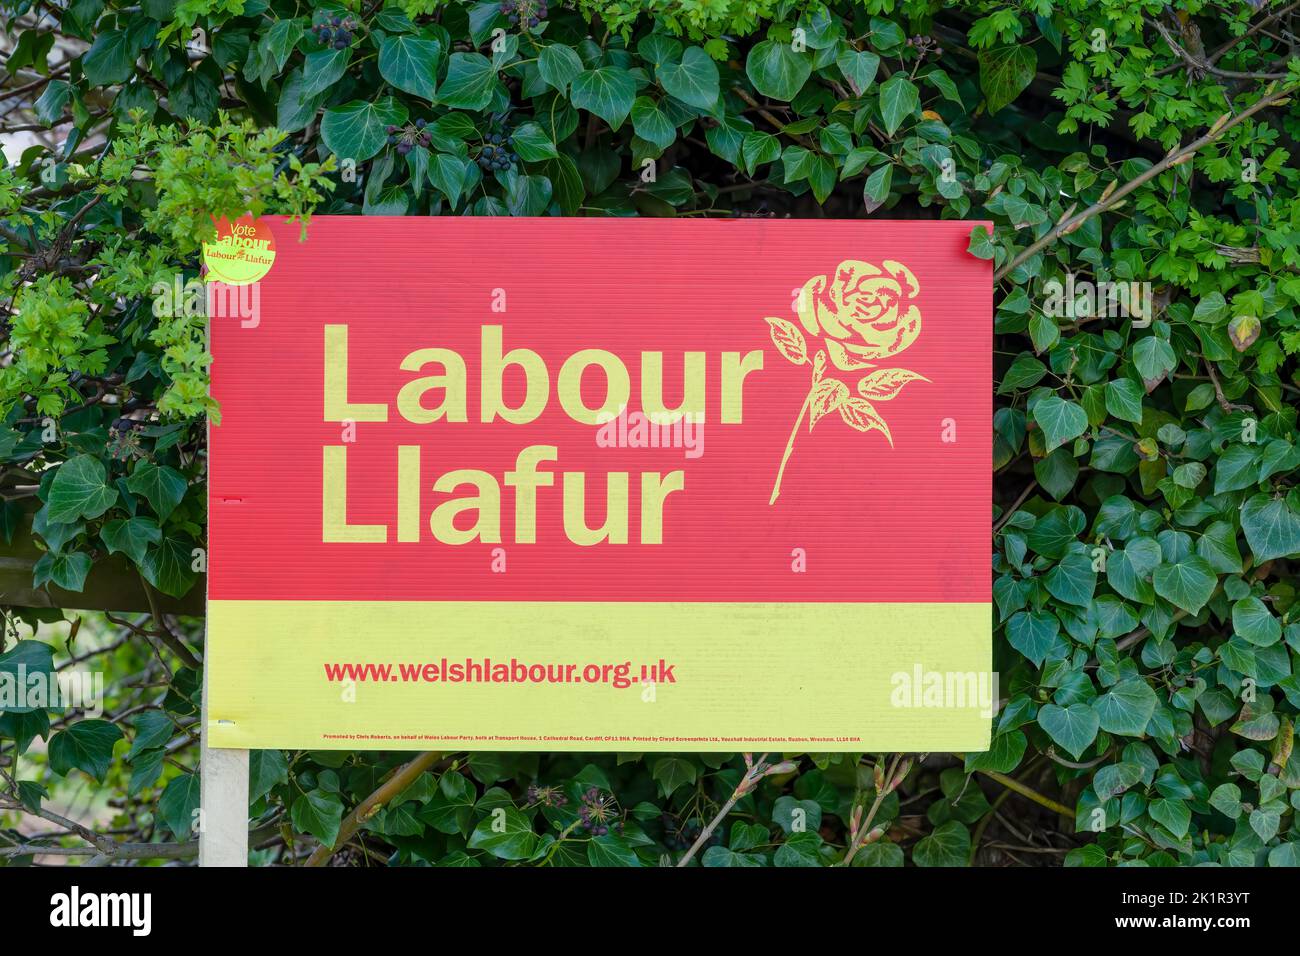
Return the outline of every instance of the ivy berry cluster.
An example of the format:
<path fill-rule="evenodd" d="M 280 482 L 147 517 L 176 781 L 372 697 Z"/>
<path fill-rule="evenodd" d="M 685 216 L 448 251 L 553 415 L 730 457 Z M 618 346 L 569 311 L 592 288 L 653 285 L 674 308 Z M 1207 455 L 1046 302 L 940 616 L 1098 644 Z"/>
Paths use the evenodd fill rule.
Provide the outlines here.
<path fill-rule="evenodd" d="M 536 28 L 547 17 L 548 9 L 546 0 L 501 0 L 499 7 L 501 15 L 505 16 L 511 26 L 525 25 L 529 28 Z"/>
<path fill-rule="evenodd" d="M 617 833 L 622 833 L 621 815 L 615 797 L 611 794 L 605 793 L 595 787 L 591 787 L 582 794 L 579 810 L 579 826 L 593 836 L 606 836 L 612 827 Z"/>
<path fill-rule="evenodd" d="M 311 29 L 317 41 L 324 46 L 341 50 L 349 47 L 352 43 L 359 24 L 350 16 L 339 16 L 335 15 L 314 24 Z"/>
<path fill-rule="evenodd" d="M 486 172 L 509 170 L 518 160 L 518 156 L 513 150 L 513 137 L 505 127 L 494 127 L 485 138 L 484 144 L 477 158 L 478 165 Z"/>
<path fill-rule="evenodd" d="M 409 154 L 416 144 L 427 149 L 431 146 L 431 139 L 425 128 L 428 123 L 422 117 L 412 124 L 404 127 L 390 124 L 386 128 L 389 145 L 394 145 L 400 155 Z"/>

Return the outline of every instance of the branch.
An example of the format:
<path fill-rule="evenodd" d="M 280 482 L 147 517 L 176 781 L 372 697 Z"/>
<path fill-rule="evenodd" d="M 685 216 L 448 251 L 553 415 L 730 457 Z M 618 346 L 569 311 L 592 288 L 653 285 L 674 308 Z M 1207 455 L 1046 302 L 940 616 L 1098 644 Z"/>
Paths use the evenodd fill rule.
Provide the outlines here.
<path fill-rule="evenodd" d="M 323 867 L 338 849 L 342 848 L 363 824 L 381 810 L 387 803 L 401 794 L 423 773 L 444 755 L 440 752 L 425 752 L 401 767 L 371 794 L 355 807 L 341 823 L 333 848 L 320 843 L 304 865 L 312 867 Z"/>
<path fill-rule="evenodd" d="M 118 843 L 106 838 L 101 839 L 92 846 L 64 847 L 27 843 L 0 848 L 0 859 L 29 855 L 38 855 L 72 857 L 97 857 L 109 862 L 116 861 L 157 859 L 162 860 L 183 860 L 198 856 L 198 840 L 182 843 Z M 278 825 L 267 825 L 249 832 L 250 845 L 258 845 L 269 839 L 278 838 Z"/>
<path fill-rule="evenodd" d="M 1194 56 L 1179 45 L 1164 25 L 1157 19 L 1147 20 L 1160 34 L 1172 51 L 1182 58 L 1187 66 L 1194 72 L 1207 73 L 1221 78 L 1234 79 L 1281 79 L 1287 76 L 1287 72 L 1271 73 L 1226 71 L 1216 68 L 1212 63 Z"/>
<path fill-rule="evenodd" d="M 1226 114 L 1217 121 L 1208 132 L 1181 149 L 1173 150 L 1164 158 L 1127 183 L 1114 190 L 1083 211 L 1060 222 L 1041 238 L 1023 250 L 1011 261 L 995 273 L 995 282 L 1000 281 L 1016 268 L 1058 239 L 1080 228 L 1088 219 L 1115 206 L 1118 201 L 1167 170 L 1188 161 L 1200 149 L 1219 138 L 1226 132 L 1261 110 L 1277 104 L 1292 94 L 1290 88 L 1279 86 L 1229 120 Z"/>
<path fill-rule="evenodd" d="M 140 577 L 141 583 L 146 595 L 159 637 L 181 660 L 186 666 L 196 670 L 201 669 L 202 665 L 192 652 L 166 625 L 153 588 L 141 573 Z"/>
<path fill-rule="evenodd" d="M 891 762 L 888 770 L 882 778 L 879 773 L 879 764 L 877 764 L 876 795 L 864 819 L 861 818 L 862 806 L 855 807 L 850 820 L 851 831 L 848 849 L 845 856 L 836 866 L 850 866 L 855 856 L 862 848 L 875 842 L 885 833 L 887 825 L 872 827 L 874 819 L 885 798 L 900 786 L 912 767 L 912 761 L 909 757 L 899 771 L 899 766 L 903 761 L 903 754 L 896 754 Z"/>
<path fill-rule="evenodd" d="M 999 772 L 983 769 L 975 771 L 986 776 L 1012 791 L 1031 800 L 1036 803 L 1063 816 L 1071 821 L 1075 819 L 1074 811 L 1062 804 L 1035 791 L 1017 780 Z"/>
<path fill-rule="evenodd" d="M 764 777 L 772 774 L 789 772 L 797 768 L 793 762 L 787 761 L 770 766 L 763 763 L 768 754 L 762 754 L 755 760 L 747 752 L 744 756 L 747 766 L 746 773 L 730 797 L 715 816 L 703 829 L 693 844 L 676 864 L 678 868 L 687 866 L 690 861 L 709 839 L 714 831 L 739 800 L 750 793 Z"/>

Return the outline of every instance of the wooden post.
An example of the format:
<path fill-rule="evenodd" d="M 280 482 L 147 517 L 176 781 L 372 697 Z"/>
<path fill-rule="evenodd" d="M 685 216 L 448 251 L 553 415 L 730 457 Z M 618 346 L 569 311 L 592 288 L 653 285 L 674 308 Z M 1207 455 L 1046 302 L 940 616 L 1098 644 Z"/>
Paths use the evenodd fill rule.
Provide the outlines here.
<path fill-rule="evenodd" d="M 201 748 L 199 862 L 200 867 L 246 867 L 248 854 L 249 750 L 217 749 L 208 747 L 208 670 L 205 666 L 201 710 Z M 205 660 L 207 659 L 205 630 Z"/>

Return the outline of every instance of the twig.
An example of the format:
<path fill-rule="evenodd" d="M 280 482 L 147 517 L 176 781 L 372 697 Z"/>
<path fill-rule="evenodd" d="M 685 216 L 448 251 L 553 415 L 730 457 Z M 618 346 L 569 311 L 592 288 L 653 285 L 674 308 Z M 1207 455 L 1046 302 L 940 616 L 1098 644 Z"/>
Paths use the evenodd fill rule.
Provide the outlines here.
<path fill-rule="evenodd" d="M 968 860 L 968 865 L 973 866 L 977 856 L 981 839 L 988 825 L 996 815 L 998 810 L 1012 794 L 1011 789 L 1004 789 L 994 800 L 989 809 L 979 820 L 971 836 L 971 848 Z"/>
<path fill-rule="evenodd" d="M 993 526 L 992 532 L 995 536 L 1000 530 L 1015 513 L 1032 492 L 1038 485 L 1037 479 L 1032 479 L 1013 504 L 1008 507 L 1004 512 L 1002 516 Z"/>
<path fill-rule="evenodd" d="M 874 818 L 885 798 L 899 786 L 911 768 L 910 759 L 899 773 L 899 765 L 903 758 L 903 754 L 895 754 L 884 777 L 877 776 L 877 792 L 872 804 L 864 819 L 857 819 L 861 808 L 856 808 L 851 818 L 851 833 L 849 846 L 845 856 L 836 866 L 849 866 L 856 855 L 862 848 L 877 841 L 885 832 L 885 826 L 871 827 Z"/>
<path fill-rule="evenodd" d="M 685 867 L 700 849 L 706 844 L 713 832 L 739 800 L 751 792 L 763 778 L 771 774 L 783 772 L 794 769 L 793 763 L 785 762 L 771 766 L 764 764 L 767 753 L 761 754 L 756 761 L 748 753 L 743 755 L 747 765 L 746 773 L 730 797 L 715 816 L 703 829 L 695 841 L 678 862 L 677 867 Z"/>
<path fill-rule="evenodd" d="M 1187 161 L 1200 149 L 1219 138 L 1226 132 L 1256 113 L 1283 100 L 1293 92 L 1289 87 L 1279 86 L 1230 119 L 1220 118 L 1207 133 L 1180 149 L 1171 151 L 1166 157 L 1123 185 L 1115 189 L 1083 211 L 1060 222 L 1041 238 L 1024 249 L 1013 259 L 995 273 L 995 282 L 1004 278 L 1012 271 L 1058 239 L 1080 228 L 1088 219 L 1115 206 L 1118 201 L 1167 170 Z"/>
<path fill-rule="evenodd" d="M 779 131 L 783 131 L 786 124 L 763 106 L 741 87 L 734 86 L 732 91 L 761 117 Z M 795 134 L 786 133 L 790 138 L 809 149 L 815 150 L 816 146 L 804 136 Z"/>
<path fill-rule="evenodd" d="M 1219 405 L 1226 415 L 1236 411 L 1247 411 L 1251 410 L 1249 406 L 1234 404 L 1228 400 L 1215 371 L 1213 363 L 1202 356 Z"/>

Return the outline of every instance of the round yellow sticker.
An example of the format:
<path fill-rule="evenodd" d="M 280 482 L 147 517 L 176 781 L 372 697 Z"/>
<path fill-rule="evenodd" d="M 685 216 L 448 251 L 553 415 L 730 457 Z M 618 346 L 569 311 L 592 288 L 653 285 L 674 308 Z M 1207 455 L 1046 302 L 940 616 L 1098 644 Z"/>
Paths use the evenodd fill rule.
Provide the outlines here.
<path fill-rule="evenodd" d="M 232 223 L 223 217 L 216 224 L 217 235 L 214 241 L 203 244 L 203 259 L 208 271 L 206 279 L 236 286 L 248 285 L 263 278 L 273 265 L 275 257 L 275 242 L 270 226 L 248 214 Z"/>

